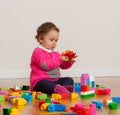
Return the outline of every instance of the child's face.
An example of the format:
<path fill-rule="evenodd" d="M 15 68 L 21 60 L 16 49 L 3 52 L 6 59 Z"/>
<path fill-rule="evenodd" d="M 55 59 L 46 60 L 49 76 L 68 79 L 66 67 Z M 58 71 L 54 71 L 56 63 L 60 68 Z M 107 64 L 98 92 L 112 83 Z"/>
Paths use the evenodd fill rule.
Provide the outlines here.
<path fill-rule="evenodd" d="M 52 50 L 56 47 L 58 39 L 59 39 L 59 32 L 56 31 L 56 30 L 52 30 L 46 34 L 43 38 L 39 40 L 42 46 L 46 48 L 47 49 Z"/>

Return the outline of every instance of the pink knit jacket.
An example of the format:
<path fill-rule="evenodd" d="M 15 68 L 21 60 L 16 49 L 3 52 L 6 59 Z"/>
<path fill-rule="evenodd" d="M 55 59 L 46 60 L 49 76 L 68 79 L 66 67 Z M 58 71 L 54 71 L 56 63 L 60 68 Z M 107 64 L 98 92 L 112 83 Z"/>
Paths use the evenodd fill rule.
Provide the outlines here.
<path fill-rule="evenodd" d="M 43 79 L 47 79 L 53 81 L 54 81 L 58 80 L 61 74 L 60 73 L 60 68 L 63 69 L 67 69 L 71 67 L 74 62 L 63 62 L 61 58 L 61 54 L 57 52 L 53 51 L 50 52 L 46 50 L 39 47 L 35 48 L 31 57 L 31 61 L 30 66 L 31 66 L 30 81 L 30 85 L 32 90 L 33 88 L 37 82 Z"/>

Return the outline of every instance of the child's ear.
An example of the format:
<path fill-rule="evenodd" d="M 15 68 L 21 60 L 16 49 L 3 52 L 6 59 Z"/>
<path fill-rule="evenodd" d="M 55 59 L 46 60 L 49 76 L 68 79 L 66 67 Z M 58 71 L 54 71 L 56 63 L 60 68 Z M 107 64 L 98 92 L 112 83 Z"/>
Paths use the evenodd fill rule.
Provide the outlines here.
<path fill-rule="evenodd" d="M 39 34 L 39 38 L 38 39 L 41 44 L 43 41 L 41 36 Z"/>

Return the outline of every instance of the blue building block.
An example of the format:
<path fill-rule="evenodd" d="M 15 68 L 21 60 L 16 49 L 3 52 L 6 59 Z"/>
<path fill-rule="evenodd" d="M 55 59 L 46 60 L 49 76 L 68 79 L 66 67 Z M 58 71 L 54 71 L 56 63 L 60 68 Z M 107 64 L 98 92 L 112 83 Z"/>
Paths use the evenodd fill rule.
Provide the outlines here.
<path fill-rule="evenodd" d="M 60 111 L 64 111 L 66 108 L 66 106 L 62 104 L 49 104 L 48 106 L 48 110 L 49 112 Z"/>
<path fill-rule="evenodd" d="M 32 100 L 32 93 L 30 92 L 23 92 L 21 96 L 23 98 L 28 102 L 31 102 Z"/>
<path fill-rule="evenodd" d="M 95 83 L 96 82 L 92 81 L 92 87 L 95 87 Z"/>
<path fill-rule="evenodd" d="M 112 98 L 113 102 L 120 103 L 120 96 L 113 96 Z"/>
<path fill-rule="evenodd" d="M 74 86 L 74 91 L 80 91 L 81 89 L 81 84 L 79 83 L 75 83 Z"/>
<path fill-rule="evenodd" d="M 101 109 L 103 105 L 104 104 L 100 101 L 94 100 L 91 102 L 96 105 L 96 108 L 100 108 Z"/>

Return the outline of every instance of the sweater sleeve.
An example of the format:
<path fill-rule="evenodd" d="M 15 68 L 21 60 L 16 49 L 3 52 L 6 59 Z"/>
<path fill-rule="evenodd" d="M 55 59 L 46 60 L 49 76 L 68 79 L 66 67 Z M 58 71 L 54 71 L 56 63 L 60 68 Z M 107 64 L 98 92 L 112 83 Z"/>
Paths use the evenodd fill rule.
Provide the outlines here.
<path fill-rule="evenodd" d="M 74 60 L 73 62 L 66 61 L 68 62 L 63 62 L 60 66 L 61 69 L 67 69 L 72 68 L 70 67 L 74 64 Z"/>
<path fill-rule="evenodd" d="M 51 70 L 55 68 L 60 66 L 62 62 L 61 57 L 61 55 L 57 52 L 50 52 L 50 53 L 40 49 L 41 48 L 37 49 L 36 49 L 33 54 L 33 59 L 32 57 L 33 60 L 38 66 L 39 67 L 44 70 Z"/>

